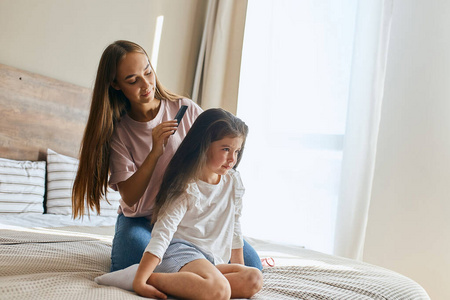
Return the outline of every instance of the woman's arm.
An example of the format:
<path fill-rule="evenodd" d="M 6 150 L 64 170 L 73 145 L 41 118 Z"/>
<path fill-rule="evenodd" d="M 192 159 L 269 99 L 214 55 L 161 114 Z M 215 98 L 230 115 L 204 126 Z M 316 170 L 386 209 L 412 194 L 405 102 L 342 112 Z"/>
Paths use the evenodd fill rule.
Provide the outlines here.
<path fill-rule="evenodd" d="M 135 173 L 126 180 L 121 182 L 117 183 L 117 186 L 123 201 L 130 207 L 136 204 L 143 195 L 146 189 L 155 169 L 156 164 L 159 158 L 150 152 L 149 154 L 140 167 Z"/>
<path fill-rule="evenodd" d="M 152 133 L 153 145 L 152 149 L 138 170 L 126 180 L 118 183 L 117 185 L 123 201 L 130 207 L 136 204 L 143 195 L 152 176 L 159 158 L 164 152 L 165 145 L 166 145 L 169 138 L 177 127 L 177 122 L 172 120 L 170 121 L 163 122 L 154 128 Z"/>
<path fill-rule="evenodd" d="M 167 297 L 166 295 L 157 289 L 153 286 L 147 283 L 154 270 L 161 260 L 156 256 L 148 252 L 145 252 L 142 258 L 135 276 L 133 283 L 133 288 L 135 292 L 142 296 L 150 298 L 166 299 Z"/>
<path fill-rule="evenodd" d="M 240 249 L 232 249 L 231 254 L 230 263 L 234 263 L 244 265 L 243 248 L 238 248 Z"/>

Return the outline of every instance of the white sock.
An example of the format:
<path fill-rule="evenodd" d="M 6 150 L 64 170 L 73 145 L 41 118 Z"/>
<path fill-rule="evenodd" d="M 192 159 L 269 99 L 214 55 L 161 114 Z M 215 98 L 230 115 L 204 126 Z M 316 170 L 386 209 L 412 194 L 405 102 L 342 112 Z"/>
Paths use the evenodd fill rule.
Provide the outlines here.
<path fill-rule="evenodd" d="M 94 281 L 98 284 L 110 286 L 114 286 L 122 289 L 130 291 L 134 291 L 133 288 L 133 281 L 135 277 L 139 264 L 134 264 L 124 269 L 104 274 L 95 278 Z"/>

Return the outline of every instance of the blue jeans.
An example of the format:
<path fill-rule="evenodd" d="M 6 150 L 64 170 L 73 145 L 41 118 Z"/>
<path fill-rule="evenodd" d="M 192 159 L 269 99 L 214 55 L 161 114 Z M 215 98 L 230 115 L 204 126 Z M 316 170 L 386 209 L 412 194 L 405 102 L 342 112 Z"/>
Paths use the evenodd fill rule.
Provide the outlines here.
<path fill-rule="evenodd" d="M 111 259 L 111 271 L 120 270 L 132 265 L 139 263 L 146 248 L 151 238 L 151 233 L 153 226 L 149 220 L 144 217 L 134 218 L 125 217 L 123 214 L 119 214 L 115 226 L 115 233 L 112 246 Z M 258 269 L 262 270 L 262 265 L 259 256 L 252 246 L 244 240 L 244 246 L 243 248 L 245 265 L 258 268 Z"/>

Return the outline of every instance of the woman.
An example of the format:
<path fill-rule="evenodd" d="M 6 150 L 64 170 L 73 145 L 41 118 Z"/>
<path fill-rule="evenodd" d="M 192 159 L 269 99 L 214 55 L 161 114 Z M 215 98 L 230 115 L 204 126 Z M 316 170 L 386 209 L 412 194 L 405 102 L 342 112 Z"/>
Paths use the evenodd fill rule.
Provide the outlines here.
<path fill-rule="evenodd" d="M 119 191 L 122 197 L 119 208 L 111 254 L 111 271 L 123 269 L 139 262 L 150 239 L 153 227 L 150 222 L 155 198 L 161 184 L 162 176 L 173 155 L 202 109 L 192 101 L 172 93 L 163 87 L 157 78 L 144 49 L 137 44 L 127 41 L 116 41 L 105 49 L 100 61 L 93 93 L 90 113 L 82 142 L 79 169 L 74 183 L 72 199 L 74 218 L 81 217 L 84 213 L 85 206 L 100 213 L 100 200 L 105 197 L 108 185 Z M 262 269 L 261 262 L 256 252 L 248 243 L 244 242 L 244 259 L 246 265 Z M 188 109 L 183 119 L 179 123 L 173 119 L 181 105 L 188 105 Z"/>

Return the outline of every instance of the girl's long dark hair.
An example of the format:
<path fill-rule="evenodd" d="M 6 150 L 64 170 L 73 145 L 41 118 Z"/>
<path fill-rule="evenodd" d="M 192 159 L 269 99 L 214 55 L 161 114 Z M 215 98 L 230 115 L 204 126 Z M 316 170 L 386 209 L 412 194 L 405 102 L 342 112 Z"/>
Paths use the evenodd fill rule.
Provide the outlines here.
<path fill-rule="evenodd" d="M 214 108 L 203 111 L 197 118 L 171 160 L 164 174 L 161 186 L 156 198 L 152 214 L 152 223 L 156 222 L 157 217 L 179 197 L 187 188 L 189 183 L 198 179 L 204 166 L 205 166 L 207 157 L 207 152 L 212 142 L 220 140 L 226 137 L 242 137 L 243 141 L 234 169 L 238 166 L 243 154 L 246 139 L 248 132 L 248 127 L 243 121 L 232 114 L 220 108 Z"/>
<path fill-rule="evenodd" d="M 129 41 L 119 40 L 109 45 L 104 51 L 100 60 L 93 92 L 89 116 L 81 144 L 79 166 L 73 187 L 72 196 L 72 212 L 73 218 L 82 217 L 88 207 L 88 212 L 95 209 L 100 215 L 100 200 L 106 197 L 109 175 L 110 142 L 116 122 L 130 109 L 130 103 L 121 90 L 114 89 L 111 85 L 116 79 L 117 65 L 126 54 L 133 52 L 142 53 L 148 56 L 144 49 L 139 45 Z M 160 100 L 164 99 L 172 101 L 178 100 L 183 97 L 167 91 L 155 76 L 156 83 L 155 98 Z"/>

